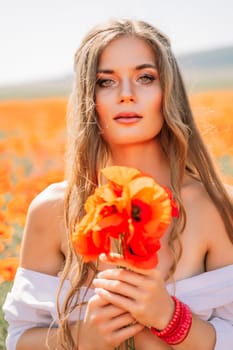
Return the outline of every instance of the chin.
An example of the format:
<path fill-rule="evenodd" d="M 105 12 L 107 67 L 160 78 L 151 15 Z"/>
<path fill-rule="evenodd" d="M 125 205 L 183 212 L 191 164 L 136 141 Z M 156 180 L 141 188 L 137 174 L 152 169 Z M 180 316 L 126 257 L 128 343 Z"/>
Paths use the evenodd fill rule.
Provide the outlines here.
<path fill-rule="evenodd" d="M 106 140 L 107 143 L 111 146 L 129 146 L 142 145 L 142 146 L 147 144 L 156 143 L 156 137 L 148 138 L 136 137 L 132 137 L 128 136 L 128 137 L 121 138 L 117 138 L 110 140 Z"/>

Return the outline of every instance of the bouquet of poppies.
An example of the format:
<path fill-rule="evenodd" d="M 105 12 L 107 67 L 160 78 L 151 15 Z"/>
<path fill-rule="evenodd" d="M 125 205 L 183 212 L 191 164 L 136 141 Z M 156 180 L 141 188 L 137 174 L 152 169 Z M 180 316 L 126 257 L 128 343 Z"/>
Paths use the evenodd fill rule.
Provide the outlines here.
<path fill-rule="evenodd" d="M 77 225 L 72 237 L 73 245 L 76 252 L 81 255 L 84 261 L 88 262 L 97 258 L 101 253 L 110 254 L 113 238 L 118 244 L 118 250 L 127 262 L 136 267 L 147 269 L 155 267 L 158 261 L 156 252 L 160 249 L 160 240 L 170 223 L 173 216 L 178 216 L 178 210 L 172 198 L 171 193 L 168 189 L 157 184 L 153 178 L 147 175 L 142 174 L 139 170 L 132 168 L 120 166 L 113 166 L 102 169 L 102 173 L 107 180 L 107 183 L 96 189 L 93 195 L 89 196 L 85 204 L 85 210 L 86 214 Z"/>
<path fill-rule="evenodd" d="M 107 183 L 97 188 L 93 195 L 89 196 L 85 204 L 85 210 L 86 214 L 77 225 L 75 231 L 72 236 L 73 245 L 76 252 L 81 255 L 84 261 L 87 262 L 94 260 L 102 253 L 109 255 L 112 250 L 112 242 L 116 242 L 117 250 L 131 266 L 133 266 L 144 269 L 150 269 L 156 266 L 158 262 L 157 253 L 160 247 L 160 238 L 162 237 L 169 225 L 173 216 L 178 216 L 178 210 L 171 194 L 170 190 L 157 184 L 152 177 L 143 174 L 138 170 L 133 168 L 118 166 L 113 166 L 102 169 L 102 173 L 107 180 Z M 134 339 L 130 338 L 126 343 L 126 349 L 134 350 Z"/>

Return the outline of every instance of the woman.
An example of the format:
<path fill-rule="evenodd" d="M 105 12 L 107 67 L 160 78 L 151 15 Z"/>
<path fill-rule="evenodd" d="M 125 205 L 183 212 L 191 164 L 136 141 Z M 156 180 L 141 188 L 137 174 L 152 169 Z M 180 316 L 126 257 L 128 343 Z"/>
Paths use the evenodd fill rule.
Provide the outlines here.
<path fill-rule="evenodd" d="M 232 203 L 226 190 L 220 181 L 194 122 L 182 80 L 167 37 L 153 27 L 143 21 L 116 20 L 95 28 L 85 38 L 75 56 L 75 82 L 70 102 L 69 127 L 69 147 L 66 182 L 51 185 L 32 201 L 28 214 L 23 240 L 20 266 L 11 292 L 7 298 L 4 308 L 9 325 L 8 349 L 46 349 L 46 342 L 54 349 L 68 349 L 91 350 L 112 350 L 134 335 L 136 350 L 165 349 L 231 350 L 233 343 L 233 229 Z M 103 256 L 97 270 L 96 263 L 83 263 L 81 258 L 74 254 L 70 238 L 76 224 L 83 216 L 83 206 L 87 198 L 99 184 L 100 169 L 108 165 L 117 165 L 133 167 L 152 176 L 159 184 L 169 186 L 179 207 L 179 216 L 171 225 L 162 239 L 158 267 L 152 270 L 134 269 L 121 260 L 114 263 Z M 55 302 L 60 280 L 58 276 L 63 269 L 62 286 L 59 293 L 60 327 L 56 328 L 58 323 Z M 87 304 L 82 308 L 76 308 L 77 300 L 84 300 Z M 169 334 L 172 328 L 176 327 L 175 341 Z M 115 269 L 118 263 L 131 269 Z M 66 221 L 62 216 L 65 207 Z M 171 297 L 174 293 L 178 299 Z"/>

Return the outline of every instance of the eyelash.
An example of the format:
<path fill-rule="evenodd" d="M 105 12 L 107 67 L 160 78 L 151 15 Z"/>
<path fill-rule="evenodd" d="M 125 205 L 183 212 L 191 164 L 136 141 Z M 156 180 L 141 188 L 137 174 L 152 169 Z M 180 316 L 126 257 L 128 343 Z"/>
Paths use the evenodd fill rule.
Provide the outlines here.
<path fill-rule="evenodd" d="M 110 84 L 109 86 L 103 85 L 107 82 L 114 82 L 114 80 L 109 78 L 99 78 L 96 82 L 97 85 L 102 88 L 106 88 L 111 86 Z M 145 79 L 145 78 L 149 80 L 149 82 L 152 82 L 157 79 L 152 75 L 148 74 L 144 74 L 138 78 L 137 81 L 141 79 Z"/>
<path fill-rule="evenodd" d="M 141 76 L 137 79 L 141 79 L 145 78 L 149 79 L 150 82 L 153 82 L 156 78 L 152 75 L 149 74 L 145 74 Z"/>
<path fill-rule="evenodd" d="M 106 86 L 103 84 L 109 81 L 111 82 L 114 80 L 107 78 L 105 78 L 101 79 L 101 78 L 97 80 L 96 83 L 98 86 L 104 88 L 109 86 Z"/>

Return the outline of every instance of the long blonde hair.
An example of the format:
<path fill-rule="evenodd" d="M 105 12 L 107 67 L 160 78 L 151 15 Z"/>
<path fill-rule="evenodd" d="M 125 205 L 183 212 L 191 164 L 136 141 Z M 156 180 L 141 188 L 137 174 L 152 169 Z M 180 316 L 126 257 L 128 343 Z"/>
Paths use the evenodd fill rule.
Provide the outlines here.
<path fill-rule="evenodd" d="M 70 98 L 68 113 L 68 144 L 66 178 L 68 183 L 65 202 L 65 209 L 69 246 L 69 252 L 66 262 L 63 275 L 63 283 L 71 270 L 71 266 L 75 265 L 75 272 L 71 278 L 71 288 L 68 293 L 62 311 L 59 307 L 61 338 L 65 348 L 74 349 L 74 345 L 68 325 L 68 316 L 72 309 L 77 304 L 80 287 L 87 281 L 88 274 L 91 268 L 94 277 L 96 266 L 92 263 L 83 263 L 82 259 L 75 254 L 72 247 L 70 238 L 76 224 L 84 214 L 84 203 L 89 195 L 92 194 L 98 184 L 98 174 L 100 169 L 105 166 L 108 158 L 108 146 L 101 135 L 95 108 L 95 97 L 96 75 L 99 56 L 104 48 L 114 39 L 123 36 L 134 36 L 144 39 L 152 48 L 156 54 L 156 61 L 163 95 L 162 110 L 164 118 L 164 124 L 160 134 L 161 145 L 172 169 L 170 181 L 171 189 L 180 209 L 180 214 L 172 228 L 169 241 L 169 245 L 174 258 L 170 271 L 172 276 L 182 252 L 182 247 L 179 238 L 184 229 L 186 221 L 185 211 L 180 195 L 183 178 L 185 173 L 201 181 L 212 200 L 215 204 L 222 218 L 231 241 L 233 242 L 233 229 L 232 204 L 216 172 L 211 158 L 196 127 L 182 79 L 176 60 L 172 52 L 169 40 L 162 32 L 144 21 L 122 19 L 124 20 L 113 20 L 95 28 L 87 34 L 76 53 L 74 66 L 75 72 L 73 91 Z M 179 244 L 178 254 L 174 249 L 175 239 Z"/>

